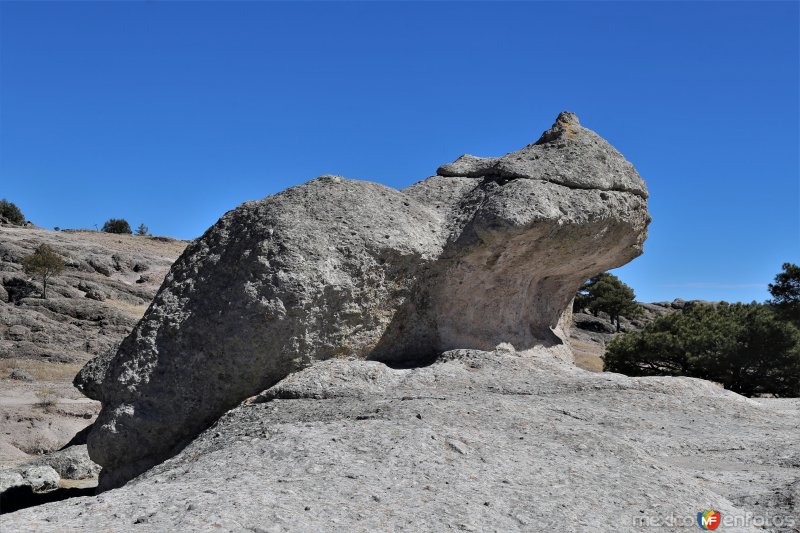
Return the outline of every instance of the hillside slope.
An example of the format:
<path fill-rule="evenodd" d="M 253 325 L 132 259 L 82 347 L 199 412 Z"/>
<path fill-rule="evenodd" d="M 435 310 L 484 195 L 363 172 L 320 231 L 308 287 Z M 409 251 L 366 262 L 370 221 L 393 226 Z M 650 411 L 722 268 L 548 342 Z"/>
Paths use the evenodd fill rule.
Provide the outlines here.
<path fill-rule="evenodd" d="M 99 404 L 82 396 L 71 384 L 73 377 L 87 360 L 115 347 L 130 331 L 145 311 L 171 265 L 188 243 L 172 239 L 110 234 L 91 231 L 51 231 L 35 228 L 0 224 L 0 418 L 3 422 L 0 438 L 0 465 L 8 465 L 29 459 L 30 455 L 57 449 L 91 421 L 98 411 Z M 32 253 L 39 244 L 47 244 L 63 257 L 67 265 L 65 271 L 48 282 L 48 299 L 40 298 L 41 283 L 23 273 L 21 259 Z"/>

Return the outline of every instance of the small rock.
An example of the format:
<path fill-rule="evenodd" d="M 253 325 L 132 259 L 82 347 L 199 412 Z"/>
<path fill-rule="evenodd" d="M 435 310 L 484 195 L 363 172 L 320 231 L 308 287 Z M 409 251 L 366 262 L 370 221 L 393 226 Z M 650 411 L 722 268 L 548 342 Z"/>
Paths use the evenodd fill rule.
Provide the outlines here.
<path fill-rule="evenodd" d="M 49 466 L 42 465 L 40 466 L 33 466 L 26 469 L 22 472 L 22 476 L 27 484 L 36 492 L 46 492 L 54 490 L 58 487 L 60 477 L 57 471 Z"/>
<path fill-rule="evenodd" d="M 9 377 L 10 379 L 22 381 L 27 381 L 29 382 L 34 381 L 34 377 L 28 372 L 24 370 L 15 368 L 11 370 Z"/>
<path fill-rule="evenodd" d="M 500 352 L 515 353 L 515 348 L 512 344 L 505 342 L 498 344 L 495 349 L 496 351 Z"/>
<path fill-rule="evenodd" d="M 447 442 L 448 446 L 457 452 L 465 456 L 469 448 L 463 442 L 453 439 L 448 439 Z"/>
<path fill-rule="evenodd" d="M 12 487 L 24 485 L 25 483 L 23 476 L 19 472 L 11 471 L 0 471 L 0 493 L 1 493 Z"/>
<path fill-rule="evenodd" d="M 9 339 L 17 341 L 22 341 L 30 339 L 30 331 L 27 327 L 20 325 L 13 325 L 8 329 L 7 334 Z"/>
<path fill-rule="evenodd" d="M 56 471 L 62 479 L 78 480 L 96 477 L 99 473 L 100 469 L 99 465 L 92 462 L 88 455 L 86 445 L 75 445 L 65 449 L 47 454 L 35 460 L 33 464 L 50 467 Z"/>
<path fill-rule="evenodd" d="M 685 307 L 687 302 L 683 299 L 679 298 L 677 298 L 670 304 L 673 309 L 682 309 Z"/>

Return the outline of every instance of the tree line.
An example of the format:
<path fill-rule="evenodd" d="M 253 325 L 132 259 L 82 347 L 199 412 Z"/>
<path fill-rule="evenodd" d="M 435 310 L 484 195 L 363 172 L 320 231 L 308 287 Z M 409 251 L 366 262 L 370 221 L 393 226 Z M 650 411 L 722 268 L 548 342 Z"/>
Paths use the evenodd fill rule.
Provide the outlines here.
<path fill-rule="evenodd" d="M 4 198 L 0 200 L 0 215 L 11 223 L 17 225 L 21 225 L 25 224 L 25 219 L 24 215 L 18 206 Z M 133 234 L 131 227 L 127 220 L 122 219 L 111 218 L 104 223 L 100 231 L 109 233 L 122 234 Z M 135 234 L 139 236 L 143 236 L 150 235 L 148 227 L 142 223 L 137 228 Z M 57 226 L 56 231 L 61 230 Z"/>
<path fill-rule="evenodd" d="M 768 395 L 783 397 L 800 397 L 800 266 L 785 262 L 782 270 L 768 286 L 772 298 L 764 303 L 711 303 L 688 306 L 682 310 L 659 317 L 639 331 L 619 335 L 608 344 L 604 360 L 604 370 L 635 376 L 690 376 L 718 382 L 727 389 L 747 396 Z M 591 309 L 603 310 L 613 317 L 613 312 L 603 307 L 610 301 L 618 310 L 615 317 L 624 316 L 632 299 L 632 292 L 604 287 L 602 278 L 586 284 L 576 296 Z M 612 298 L 605 295 L 609 292 L 613 293 Z"/>

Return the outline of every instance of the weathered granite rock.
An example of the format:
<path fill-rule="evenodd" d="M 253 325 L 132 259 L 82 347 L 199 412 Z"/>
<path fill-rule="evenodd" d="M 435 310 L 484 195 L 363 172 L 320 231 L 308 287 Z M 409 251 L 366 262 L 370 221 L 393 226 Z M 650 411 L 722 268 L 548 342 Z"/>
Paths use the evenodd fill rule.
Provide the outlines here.
<path fill-rule="evenodd" d="M 21 472 L 24 484 L 28 485 L 36 492 L 44 492 L 57 489 L 60 477 L 57 471 L 48 465 L 34 465 L 26 468 Z"/>
<path fill-rule="evenodd" d="M 28 372 L 22 369 L 12 369 L 8 377 L 13 380 L 24 381 L 34 381 L 33 376 Z"/>
<path fill-rule="evenodd" d="M 61 479 L 72 480 L 81 480 L 97 477 L 101 467 L 91 461 L 85 445 L 75 445 L 67 448 L 40 456 L 25 464 L 12 468 L 0 470 L 0 494 L 13 487 L 28 486 L 34 492 L 47 492 L 57 489 Z"/>
<path fill-rule="evenodd" d="M 231 211 L 188 247 L 172 268 L 150 308 L 103 372 L 87 372 L 103 381 L 82 386 L 103 402 L 103 409 L 87 441 L 92 459 L 104 466 L 100 488 L 116 487 L 171 455 L 228 409 L 316 360 L 348 356 L 410 366 L 451 348 L 491 349 L 504 341 L 519 349 L 562 343 L 562 316 L 581 281 L 598 272 L 624 264 L 641 253 L 648 221 L 645 186 L 631 165 L 597 135 L 579 125 L 575 116 L 564 112 L 536 144 L 494 161 L 467 156 L 441 168 L 439 174 L 400 192 L 378 184 L 325 176 Z"/>
<path fill-rule="evenodd" d="M 556 358 L 561 346 L 527 352 L 458 350 L 446 353 L 427 368 L 393 369 L 373 361 L 324 360 L 285 379 L 259 397 L 228 412 L 177 455 L 120 488 L 94 497 L 75 498 L 0 516 L 2 531 L 257 531 L 280 532 L 337 531 L 563 531 L 586 533 L 661 531 L 698 531 L 696 512 L 713 507 L 729 522 L 720 531 L 794 533 L 800 517 L 800 449 L 797 445 L 800 400 L 746 399 L 703 380 L 688 378 L 632 378 L 617 374 L 586 372 Z"/>
<path fill-rule="evenodd" d="M 438 174 L 444 176 L 464 176 L 480 178 L 491 176 L 500 181 L 523 178 L 545 181 L 579 189 L 593 189 L 629 192 L 647 199 L 648 193 L 645 185 L 631 163 L 599 135 L 581 126 L 575 114 L 562 111 L 552 128 L 545 132 L 538 141 L 520 150 L 499 158 L 482 158 L 469 155 L 464 155 L 452 163 L 444 165 L 438 169 Z"/>
<path fill-rule="evenodd" d="M 117 342 L 112 348 L 90 360 L 83 366 L 73 380 L 73 385 L 87 397 L 99 401 L 102 397 L 102 386 L 110 364 L 120 346 Z"/>
<path fill-rule="evenodd" d="M 99 473 L 100 469 L 99 465 L 93 463 L 90 459 L 85 445 L 75 445 L 61 450 L 49 453 L 34 460 L 31 464 L 38 466 L 46 466 L 55 470 L 62 479 L 75 480 L 81 480 L 96 477 Z"/>

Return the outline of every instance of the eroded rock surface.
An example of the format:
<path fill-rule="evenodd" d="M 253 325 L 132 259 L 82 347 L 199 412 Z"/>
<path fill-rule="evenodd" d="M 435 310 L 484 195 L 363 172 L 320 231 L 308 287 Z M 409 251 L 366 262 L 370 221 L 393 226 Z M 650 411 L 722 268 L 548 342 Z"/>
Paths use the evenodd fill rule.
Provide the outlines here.
<path fill-rule="evenodd" d="M 696 513 L 714 507 L 728 520 L 744 524 L 747 513 L 768 521 L 769 527 L 725 526 L 725 531 L 793 532 L 789 519 L 800 516 L 799 400 L 749 400 L 704 381 L 690 378 L 630 378 L 618 374 L 586 372 L 558 359 L 562 346 L 525 352 L 458 350 L 445 353 L 429 367 L 396 370 L 374 361 L 325 360 L 290 376 L 262 394 L 228 412 L 177 455 L 116 490 L 96 496 L 40 506 L 0 517 L 3 531 L 243 531 L 292 532 L 323 531 L 571 531 L 589 533 L 696 530 Z"/>
<path fill-rule="evenodd" d="M 351 357 L 408 366 L 454 348 L 491 349 L 502 341 L 521 349 L 562 343 L 562 316 L 580 283 L 598 272 L 624 264 L 641 253 L 648 221 L 645 186 L 631 165 L 596 134 L 580 126 L 573 114 L 564 113 L 536 144 L 494 161 L 465 156 L 441 169 L 440 173 L 400 192 L 378 184 L 325 176 L 231 211 L 188 247 L 172 268 L 149 310 L 112 359 L 82 374 L 81 387 L 104 405 L 88 441 L 90 456 L 103 466 L 101 487 L 116 487 L 171 455 L 231 407 L 317 360 Z"/>

